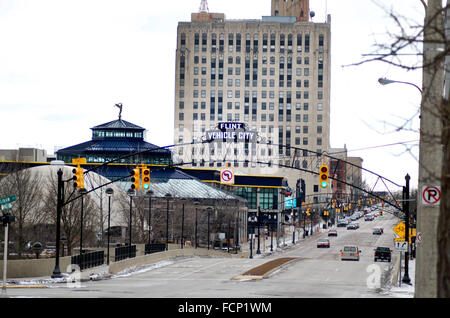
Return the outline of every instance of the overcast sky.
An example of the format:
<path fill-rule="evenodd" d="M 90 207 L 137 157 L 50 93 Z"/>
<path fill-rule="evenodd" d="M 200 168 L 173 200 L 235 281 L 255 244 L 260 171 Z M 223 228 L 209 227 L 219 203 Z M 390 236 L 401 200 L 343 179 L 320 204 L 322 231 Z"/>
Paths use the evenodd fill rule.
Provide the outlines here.
<path fill-rule="evenodd" d="M 198 11 L 201 0 L 174 0 L 170 1 L 126 0 L 0 0 L 0 149 L 16 149 L 20 147 L 34 147 L 44 149 L 51 154 L 58 148 L 66 147 L 90 140 L 92 127 L 118 118 L 118 110 L 113 104 L 123 103 L 122 119 L 147 128 L 147 141 L 160 146 L 173 144 L 176 30 L 178 22 L 189 21 L 191 13 Z M 357 66 L 345 66 L 362 60 L 364 54 L 375 53 L 374 43 L 386 40 L 386 33 L 397 31 L 388 15 L 390 9 L 412 19 L 411 24 L 423 21 L 424 10 L 419 0 L 310 0 L 310 9 L 316 13 L 313 22 L 325 22 L 327 13 L 331 15 L 332 48 L 331 101 L 331 147 L 338 148 L 347 147 L 350 156 L 363 157 L 364 167 L 400 184 L 404 184 L 404 176 L 409 173 L 412 185 L 417 185 L 418 169 L 418 131 L 419 121 L 417 115 L 408 127 L 416 131 L 396 131 L 397 127 L 416 113 L 420 103 L 420 92 L 412 86 L 399 84 L 382 86 L 376 81 L 381 77 L 411 82 L 421 86 L 421 71 L 406 71 L 382 62 L 374 62 Z M 270 14 L 270 0 L 208 0 L 210 12 L 223 12 L 228 19 L 257 19 Z M 383 146 L 408 141 L 412 154 L 404 145 Z"/>

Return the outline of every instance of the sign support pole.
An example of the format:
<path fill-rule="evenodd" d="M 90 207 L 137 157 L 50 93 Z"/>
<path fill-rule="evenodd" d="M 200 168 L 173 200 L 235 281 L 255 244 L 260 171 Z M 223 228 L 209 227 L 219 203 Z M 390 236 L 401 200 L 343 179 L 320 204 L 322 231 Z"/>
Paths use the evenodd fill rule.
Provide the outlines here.
<path fill-rule="evenodd" d="M 7 222 L 5 227 L 4 225 L 5 236 L 4 243 L 4 250 L 3 269 L 3 282 L 2 293 L 2 297 L 7 297 L 6 291 L 6 287 L 7 269 L 7 265 L 8 245 L 8 235 L 9 225 Z"/>

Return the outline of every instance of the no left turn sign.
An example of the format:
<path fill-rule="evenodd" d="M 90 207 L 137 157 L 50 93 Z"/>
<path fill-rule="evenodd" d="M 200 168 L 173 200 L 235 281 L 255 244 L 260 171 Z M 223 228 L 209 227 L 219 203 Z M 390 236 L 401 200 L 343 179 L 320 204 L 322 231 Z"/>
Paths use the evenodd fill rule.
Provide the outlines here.
<path fill-rule="evenodd" d="M 220 173 L 221 179 L 221 183 L 224 184 L 234 184 L 234 173 L 232 168 L 227 168 L 229 167 L 221 169 L 221 175 Z"/>
<path fill-rule="evenodd" d="M 439 206 L 441 197 L 441 186 L 427 185 L 422 187 L 422 205 L 433 206 Z"/>

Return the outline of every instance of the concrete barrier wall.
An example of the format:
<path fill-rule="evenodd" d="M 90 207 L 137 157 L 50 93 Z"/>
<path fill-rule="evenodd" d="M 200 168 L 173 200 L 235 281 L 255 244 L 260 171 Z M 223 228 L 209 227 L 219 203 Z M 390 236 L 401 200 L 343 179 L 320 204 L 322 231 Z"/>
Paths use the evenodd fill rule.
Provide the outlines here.
<path fill-rule="evenodd" d="M 231 254 L 211 249 L 209 250 L 202 248 L 194 249 L 196 248 L 185 248 L 183 249 L 176 249 L 163 252 L 159 252 L 135 257 L 123 260 L 116 262 L 110 263 L 109 269 L 109 273 L 113 275 L 119 273 L 127 268 L 141 266 L 158 262 L 164 260 L 180 257 L 204 256 L 213 257 L 236 257 L 236 254 Z"/>
<path fill-rule="evenodd" d="M 30 278 L 35 277 L 52 276 L 55 265 L 55 258 L 50 258 L 46 259 L 40 259 L 18 260 L 7 260 L 7 278 Z M 59 261 L 59 265 L 61 273 L 67 272 L 67 267 L 71 264 L 71 259 L 70 255 L 65 257 L 60 257 Z M 0 262 L 0 278 L 3 279 L 3 259 Z"/>
<path fill-rule="evenodd" d="M 114 275 L 127 268 L 140 266 L 155 263 L 164 260 L 179 257 L 201 256 L 218 257 L 236 257 L 236 254 L 231 254 L 217 250 L 201 248 L 197 249 L 193 248 L 175 249 L 175 246 L 170 246 L 168 251 L 155 253 L 144 255 L 143 250 L 137 252 L 136 258 L 128 258 L 114 263 L 114 249 L 111 249 L 109 272 Z M 7 266 L 7 279 L 20 278 L 31 278 L 52 276 L 55 265 L 55 258 L 50 258 L 46 259 L 11 260 L 9 260 Z M 68 273 L 67 269 L 71 262 L 71 256 L 60 257 L 60 269 L 61 273 Z M 0 260 L 0 279 L 3 279 L 3 260 Z"/>

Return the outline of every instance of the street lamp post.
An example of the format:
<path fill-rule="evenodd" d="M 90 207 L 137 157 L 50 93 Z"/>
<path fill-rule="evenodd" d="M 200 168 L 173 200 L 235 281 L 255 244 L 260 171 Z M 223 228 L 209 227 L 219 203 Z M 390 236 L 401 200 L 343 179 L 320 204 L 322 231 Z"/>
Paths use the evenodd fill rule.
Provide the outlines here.
<path fill-rule="evenodd" d="M 62 198 L 64 190 L 64 185 L 62 179 L 63 172 L 60 168 L 57 173 L 58 178 L 57 187 L 57 208 L 56 231 L 56 253 L 55 266 L 51 277 L 54 278 L 60 278 L 62 277 L 61 272 L 59 266 L 59 260 L 60 238 L 60 227 L 61 217 L 63 202 L 63 198 Z"/>
<path fill-rule="evenodd" d="M 257 249 L 256 254 L 261 254 L 260 247 L 260 214 L 259 197 L 258 200 L 258 206 L 257 219 L 258 235 L 258 245 Z"/>
<path fill-rule="evenodd" d="M 210 247 L 210 214 L 213 209 L 212 207 L 208 207 L 207 209 L 208 221 L 207 238 L 208 246 L 207 248 L 209 251 Z"/>
<path fill-rule="evenodd" d="M 197 248 L 198 244 L 198 236 L 197 234 L 198 230 L 197 232 L 198 222 L 198 215 L 197 208 L 200 203 L 201 202 L 196 201 L 194 202 L 195 208 L 195 249 Z"/>
<path fill-rule="evenodd" d="M 170 193 L 167 193 L 165 196 L 167 200 L 166 218 L 166 249 L 168 252 L 168 238 L 169 234 L 168 230 L 169 216 L 169 201 L 172 196 Z"/>
<path fill-rule="evenodd" d="M 182 204 L 182 216 L 181 233 L 181 239 L 180 246 L 181 244 L 181 249 L 183 249 L 184 241 L 184 215 L 185 209 L 184 211 L 185 207 L 185 199 L 182 199 L 183 203 Z"/>
<path fill-rule="evenodd" d="M 82 196 L 81 199 L 81 206 L 80 227 L 80 255 L 82 254 L 83 242 L 82 244 L 83 232 L 83 218 L 84 200 L 84 196 Z M 85 188 L 83 188 L 79 190 L 79 193 L 83 195 L 87 192 Z"/>
<path fill-rule="evenodd" d="M 110 225 L 110 220 L 111 202 L 111 196 L 112 196 L 114 192 L 112 188 L 107 188 L 105 192 L 108 197 L 108 225 L 107 232 L 108 230 L 107 241 L 107 265 L 109 265 L 110 259 L 110 230 L 111 232 Z"/>
<path fill-rule="evenodd" d="M 130 206 L 129 223 L 129 246 L 131 246 L 132 238 L 132 199 L 135 193 L 134 190 L 130 189 L 128 190 L 128 194 L 130 197 Z"/>
<path fill-rule="evenodd" d="M 148 244 L 151 244 L 151 207 L 153 191 L 152 190 L 148 190 L 146 194 L 148 195 L 149 199 L 149 204 L 148 221 Z"/>

